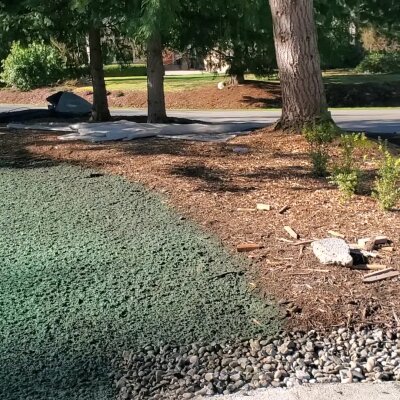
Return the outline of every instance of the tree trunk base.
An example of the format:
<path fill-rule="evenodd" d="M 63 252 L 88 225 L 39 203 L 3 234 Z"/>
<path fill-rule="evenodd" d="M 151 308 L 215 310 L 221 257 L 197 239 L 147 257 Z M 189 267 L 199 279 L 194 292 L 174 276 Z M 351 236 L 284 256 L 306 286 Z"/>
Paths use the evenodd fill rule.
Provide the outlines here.
<path fill-rule="evenodd" d="M 107 122 L 111 120 L 111 116 L 110 112 L 105 112 L 99 113 L 95 111 L 92 111 L 91 118 L 90 116 L 89 122 Z"/>
<path fill-rule="evenodd" d="M 328 123 L 336 126 L 336 125 L 332 118 L 330 113 L 326 113 L 328 114 L 322 116 L 311 118 L 299 118 L 293 119 L 281 118 L 276 122 L 272 125 L 271 130 L 276 131 L 282 131 L 287 133 L 298 134 L 302 133 L 303 129 L 308 126 Z"/>
<path fill-rule="evenodd" d="M 167 116 L 163 117 L 159 116 L 154 116 L 148 115 L 147 122 L 148 123 L 168 123 L 169 121 Z"/>
<path fill-rule="evenodd" d="M 237 86 L 245 83 L 245 79 L 244 74 L 235 74 L 230 76 L 230 80 L 229 82 L 230 86 Z"/>

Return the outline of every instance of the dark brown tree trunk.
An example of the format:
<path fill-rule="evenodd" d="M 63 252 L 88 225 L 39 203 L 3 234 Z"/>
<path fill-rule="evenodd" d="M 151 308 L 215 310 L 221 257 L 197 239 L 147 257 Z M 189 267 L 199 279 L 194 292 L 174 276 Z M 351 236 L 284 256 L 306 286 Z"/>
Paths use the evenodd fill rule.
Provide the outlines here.
<path fill-rule="evenodd" d="M 165 71 L 163 63 L 162 46 L 161 37 L 158 33 L 154 33 L 148 40 L 147 45 L 147 80 L 148 102 L 148 123 L 159 123 L 167 121 L 164 90 L 164 77 Z"/>
<path fill-rule="evenodd" d="M 330 115 L 328 111 L 320 65 L 320 59 L 317 44 L 317 37 L 313 6 L 313 0 L 269 0 L 273 19 L 276 54 L 282 91 L 282 116 L 276 127 L 287 130 L 301 130 L 305 124 L 317 122 L 321 120 L 330 120 Z"/>
<path fill-rule="evenodd" d="M 109 121 L 111 117 L 108 105 L 107 93 L 104 76 L 103 62 L 101 40 L 101 34 L 100 29 L 92 27 L 89 31 L 90 62 L 90 66 L 93 88 L 93 109 L 91 119 L 91 121 L 97 122 L 104 121 Z"/>
<path fill-rule="evenodd" d="M 230 84 L 234 86 L 235 86 L 246 83 L 245 82 L 245 79 L 244 74 L 245 73 L 242 72 L 238 73 L 230 75 Z"/>

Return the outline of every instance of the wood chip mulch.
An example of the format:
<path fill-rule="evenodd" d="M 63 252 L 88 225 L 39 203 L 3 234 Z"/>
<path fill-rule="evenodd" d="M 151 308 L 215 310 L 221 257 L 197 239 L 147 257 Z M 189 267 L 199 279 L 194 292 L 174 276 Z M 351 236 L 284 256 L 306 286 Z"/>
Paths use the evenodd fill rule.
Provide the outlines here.
<path fill-rule="evenodd" d="M 358 238 L 384 234 L 392 240 L 393 251 L 380 251 L 381 258 L 373 262 L 400 270 L 400 211 L 381 212 L 369 193 L 374 170 L 374 149 L 370 149 L 365 175 L 367 179 L 363 194 L 343 203 L 337 190 L 324 179 L 317 179 L 312 176 L 307 145 L 302 137 L 264 130 L 249 136 L 237 138 L 227 144 L 196 143 L 180 141 L 150 139 L 137 141 L 100 144 L 89 144 L 81 142 L 60 142 L 55 134 L 27 133 L 0 135 L 0 159 L 44 157 L 55 162 L 70 162 L 125 176 L 163 194 L 168 202 L 187 218 L 193 220 L 221 239 L 234 253 L 239 244 L 256 243 L 255 249 L 241 254 L 249 258 L 249 286 L 261 294 L 273 296 L 279 303 L 286 318 L 286 327 L 294 329 L 322 329 L 334 326 L 373 325 L 400 326 L 399 277 L 369 284 L 363 283 L 363 276 L 369 271 L 357 271 L 342 267 L 320 265 L 308 244 L 299 245 L 284 227 L 289 227 L 305 241 L 330 236 L 329 231 L 342 233 L 348 243 L 356 243 Z M 258 203 L 272 206 L 270 211 L 254 211 Z"/>

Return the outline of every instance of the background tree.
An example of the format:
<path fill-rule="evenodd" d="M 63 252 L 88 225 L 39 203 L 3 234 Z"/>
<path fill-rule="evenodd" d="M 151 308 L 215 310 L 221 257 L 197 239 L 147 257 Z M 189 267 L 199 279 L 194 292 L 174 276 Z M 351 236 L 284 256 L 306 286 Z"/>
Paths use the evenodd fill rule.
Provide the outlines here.
<path fill-rule="evenodd" d="M 183 1 L 177 19 L 177 23 L 173 26 L 171 46 L 183 52 L 188 52 L 195 57 L 207 58 L 208 66 L 217 69 L 222 66 L 227 66 L 227 73 L 231 78 L 231 84 L 244 83 L 244 73 L 253 73 L 260 76 L 266 76 L 272 72 L 276 65 L 271 16 L 264 14 L 269 12 L 267 0 L 250 0 L 245 2 L 238 0 L 233 0 L 227 3 L 222 1 L 197 1 Z"/>

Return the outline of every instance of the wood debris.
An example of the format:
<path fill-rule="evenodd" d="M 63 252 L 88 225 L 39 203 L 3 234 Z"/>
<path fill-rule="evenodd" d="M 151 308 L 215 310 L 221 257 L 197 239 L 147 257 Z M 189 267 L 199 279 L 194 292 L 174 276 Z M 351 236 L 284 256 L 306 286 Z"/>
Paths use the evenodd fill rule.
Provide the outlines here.
<path fill-rule="evenodd" d="M 358 243 L 357 243 L 360 248 L 367 251 L 371 251 L 375 249 L 377 246 L 386 245 L 391 242 L 390 241 L 386 236 L 374 236 L 376 237 L 368 238 L 364 238 L 358 239 Z"/>
<path fill-rule="evenodd" d="M 390 241 L 388 237 L 384 236 L 376 236 L 374 239 L 375 246 L 376 245 L 381 245 L 390 243 Z"/>
<path fill-rule="evenodd" d="M 305 240 L 301 241 L 298 242 L 294 243 L 293 242 L 293 246 L 304 246 L 312 243 L 316 240 Z"/>
<path fill-rule="evenodd" d="M 298 258 L 299 261 L 302 257 L 304 252 L 305 246 L 303 245 L 301 246 L 300 247 Z"/>
<path fill-rule="evenodd" d="M 357 265 L 354 265 L 350 267 L 351 269 L 356 270 L 380 270 L 387 269 L 387 267 L 386 265 L 378 264 L 361 264 Z"/>
<path fill-rule="evenodd" d="M 253 212 L 258 211 L 254 208 L 237 208 L 237 211 L 244 212 Z"/>
<path fill-rule="evenodd" d="M 371 273 L 364 276 L 363 281 L 365 283 L 371 283 L 387 279 L 390 279 L 396 277 L 400 275 L 400 271 L 395 270 L 392 268 L 389 268 L 382 270 Z"/>
<path fill-rule="evenodd" d="M 297 240 L 298 239 L 300 238 L 300 235 L 296 232 L 289 226 L 284 226 L 284 230 L 288 233 L 288 235 Z"/>
<path fill-rule="evenodd" d="M 249 252 L 255 250 L 261 249 L 263 246 L 259 244 L 253 243 L 242 243 L 238 245 L 237 246 L 236 248 L 238 252 Z"/>
<path fill-rule="evenodd" d="M 292 240 L 284 239 L 286 238 L 279 238 L 281 237 L 277 238 L 277 240 L 283 242 L 287 243 L 294 244 Z"/>
<path fill-rule="evenodd" d="M 329 234 L 332 236 L 344 239 L 345 237 L 346 236 L 340 233 L 335 231 L 329 230 L 328 233 Z"/>
<path fill-rule="evenodd" d="M 281 209 L 280 208 L 278 212 L 280 213 L 278 214 L 282 214 L 284 213 L 288 210 L 290 209 L 289 205 L 287 205 L 283 206 Z"/>
<path fill-rule="evenodd" d="M 257 210 L 262 211 L 270 211 L 271 209 L 271 205 L 267 204 L 259 203 L 257 203 L 256 208 Z"/>
<path fill-rule="evenodd" d="M 383 247 L 379 250 L 386 252 L 393 252 L 394 250 L 394 248 L 389 246 L 387 247 Z"/>

